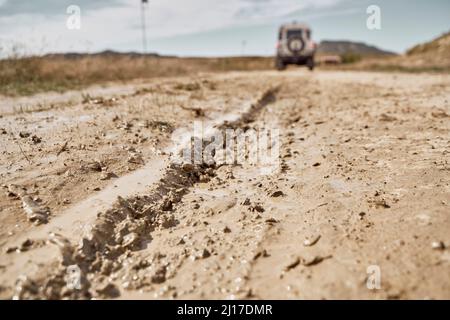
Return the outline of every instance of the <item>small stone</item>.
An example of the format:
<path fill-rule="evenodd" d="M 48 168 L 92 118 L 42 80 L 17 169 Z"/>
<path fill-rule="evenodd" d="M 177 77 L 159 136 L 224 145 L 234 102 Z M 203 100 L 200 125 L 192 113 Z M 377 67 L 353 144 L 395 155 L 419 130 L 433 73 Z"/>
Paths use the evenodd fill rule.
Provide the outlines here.
<path fill-rule="evenodd" d="M 382 200 L 375 201 L 375 206 L 378 208 L 383 208 L 388 209 L 392 207 L 387 203 L 388 202 L 384 199 L 380 199 Z"/>
<path fill-rule="evenodd" d="M 260 213 L 262 213 L 266 210 L 260 205 L 256 205 L 252 208 L 254 212 L 255 211 Z"/>
<path fill-rule="evenodd" d="M 269 255 L 266 250 L 267 249 L 263 249 L 263 250 L 257 252 L 254 257 L 253 260 L 257 260 L 258 259 L 261 257 L 269 257 Z"/>
<path fill-rule="evenodd" d="M 88 169 L 94 171 L 101 172 L 102 170 L 102 163 L 99 162 L 99 161 L 96 161 L 89 163 L 87 166 Z"/>
<path fill-rule="evenodd" d="M 137 154 L 133 154 L 129 155 L 128 159 L 126 160 L 130 163 L 137 164 L 144 164 L 145 162 L 142 156 L 141 155 L 136 153 Z"/>
<path fill-rule="evenodd" d="M 100 180 L 108 180 L 114 178 L 115 178 L 119 177 L 115 174 L 111 172 L 103 172 L 101 175 Z"/>
<path fill-rule="evenodd" d="M 301 259 L 299 257 L 295 257 L 293 261 L 288 264 L 284 269 L 285 273 L 286 272 L 296 267 L 301 263 Z"/>
<path fill-rule="evenodd" d="M 136 233 L 132 232 L 124 236 L 123 239 L 122 244 L 125 248 L 133 246 L 137 241 L 138 241 L 139 237 Z"/>
<path fill-rule="evenodd" d="M 14 246 L 12 247 L 8 247 L 5 251 L 6 254 L 11 254 L 9 253 L 16 252 L 18 249 L 18 247 Z"/>
<path fill-rule="evenodd" d="M 201 258 L 207 258 L 211 256 L 211 254 L 206 248 L 204 249 L 203 250 L 201 256 Z"/>
<path fill-rule="evenodd" d="M 211 179 L 210 178 L 208 175 L 201 175 L 199 179 L 199 182 L 203 183 L 207 183 L 210 182 Z"/>
<path fill-rule="evenodd" d="M 304 240 L 303 245 L 307 247 L 313 246 L 314 245 L 320 240 L 321 236 L 319 235 L 318 235 L 314 237 L 313 238 Z"/>
<path fill-rule="evenodd" d="M 271 224 L 278 223 L 278 221 L 274 218 L 270 218 L 266 220 L 265 221 L 265 222 Z"/>
<path fill-rule="evenodd" d="M 31 138 L 31 140 L 34 144 L 38 144 L 41 143 L 42 139 L 39 137 L 35 135 L 34 134 Z"/>
<path fill-rule="evenodd" d="M 163 266 L 156 270 L 155 274 L 152 275 L 151 278 L 152 283 L 159 284 L 164 283 L 166 280 L 167 267 Z"/>
<path fill-rule="evenodd" d="M 433 250 L 445 250 L 445 244 L 441 241 L 435 241 L 434 243 L 433 241 L 431 245 Z"/>
<path fill-rule="evenodd" d="M 30 249 L 34 242 L 31 240 L 29 239 L 27 239 L 21 244 L 20 249 L 21 252 L 28 251 Z"/>
<path fill-rule="evenodd" d="M 284 193 L 281 191 L 277 191 L 275 192 L 270 196 L 272 197 L 276 197 L 274 198 L 284 196 Z"/>
<path fill-rule="evenodd" d="M 101 285 L 94 289 L 99 296 L 107 298 L 114 298 L 120 296 L 120 292 L 117 287 L 113 284 L 111 283 L 109 283 L 105 285 Z"/>
<path fill-rule="evenodd" d="M 49 210 L 46 208 L 41 207 L 40 205 L 29 196 L 25 195 L 26 196 L 22 196 L 22 204 L 23 208 L 27 215 L 28 220 L 35 223 L 35 224 L 39 224 L 46 223 L 49 214 Z"/>

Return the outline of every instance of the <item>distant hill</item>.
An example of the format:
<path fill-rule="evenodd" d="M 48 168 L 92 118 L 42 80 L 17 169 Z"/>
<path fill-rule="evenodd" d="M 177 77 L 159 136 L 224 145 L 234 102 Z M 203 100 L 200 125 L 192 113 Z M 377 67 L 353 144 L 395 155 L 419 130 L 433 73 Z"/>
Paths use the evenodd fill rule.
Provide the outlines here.
<path fill-rule="evenodd" d="M 318 49 L 318 53 L 320 54 L 335 55 L 354 54 L 366 56 L 389 56 L 396 55 L 395 53 L 383 50 L 374 46 L 368 45 L 364 43 L 360 42 L 344 41 L 334 41 L 324 40 L 319 44 Z"/>
<path fill-rule="evenodd" d="M 120 57 L 157 57 L 163 57 L 156 53 L 149 53 L 145 54 L 137 52 L 121 52 L 110 50 L 100 51 L 102 52 L 90 53 L 79 53 L 75 52 L 59 53 L 54 53 L 43 55 L 47 58 L 51 58 L 60 57 L 70 59 L 76 59 L 88 57 L 96 57 L 98 56 L 103 57 L 107 56 Z M 168 58 L 168 56 L 164 56 L 164 58 Z"/>
<path fill-rule="evenodd" d="M 318 47 L 318 53 L 326 55 L 337 55 L 354 54 L 364 56 L 386 56 L 395 55 L 395 53 L 383 50 L 376 47 L 361 42 L 343 41 L 335 41 L 325 40 L 320 43 Z M 137 52 L 121 52 L 110 50 L 100 52 L 94 53 L 79 53 L 73 52 L 48 54 L 44 57 L 63 57 L 69 59 L 76 59 L 90 56 L 93 57 L 99 56 L 130 57 L 134 58 L 137 57 L 143 57 L 174 58 L 178 58 L 175 56 L 160 55 L 156 53 L 149 53 L 145 54 Z"/>

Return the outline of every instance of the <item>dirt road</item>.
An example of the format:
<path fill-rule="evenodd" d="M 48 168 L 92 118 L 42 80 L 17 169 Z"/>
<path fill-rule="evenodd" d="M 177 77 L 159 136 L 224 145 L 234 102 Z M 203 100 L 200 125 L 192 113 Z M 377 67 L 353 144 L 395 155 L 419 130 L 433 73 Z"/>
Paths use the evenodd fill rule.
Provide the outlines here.
<path fill-rule="evenodd" d="M 6 98 L 0 101 L 0 138 L 1 152 L 0 175 L 3 191 L 0 195 L 0 298 L 113 298 L 162 299 L 173 298 L 232 299 L 236 298 L 307 299 L 371 299 L 450 298 L 450 102 L 450 75 L 402 74 L 289 70 L 283 73 L 263 72 L 208 74 L 189 78 L 157 79 L 57 95 L 51 94 L 27 98 Z M 190 130 L 196 121 L 211 127 L 247 130 L 279 128 L 280 154 L 275 171 L 263 174 L 258 165 L 245 162 L 232 165 L 177 165 L 171 159 L 174 133 Z"/>

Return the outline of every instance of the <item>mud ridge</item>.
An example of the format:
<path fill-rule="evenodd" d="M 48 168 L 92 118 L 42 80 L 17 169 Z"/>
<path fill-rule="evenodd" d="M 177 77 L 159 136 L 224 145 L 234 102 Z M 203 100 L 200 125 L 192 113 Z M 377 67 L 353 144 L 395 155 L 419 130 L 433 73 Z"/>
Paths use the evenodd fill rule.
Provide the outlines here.
<path fill-rule="evenodd" d="M 224 121 L 223 125 L 219 126 L 220 129 L 227 128 L 234 128 L 232 129 L 240 128 L 245 129 L 248 124 L 255 121 L 255 120 L 258 115 L 267 105 L 275 103 L 277 99 L 276 96 L 280 90 L 281 86 L 277 86 L 272 88 L 267 89 L 261 96 L 256 103 L 252 105 L 248 111 L 242 114 L 240 118 L 234 121 Z"/>
<path fill-rule="evenodd" d="M 14 299 L 73 299 L 114 298 L 120 296 L 120 290 L 115 285 L 108 281 L 108 277 L 122 268 L 124 261 L 135 251 L 143 250 L 152 239 L 152 232 L 156 229 L 168 229 L 180 223 L 173 216 L 176 204 L 180 203 L 184 195 L 198 182 L 215 176 L 216 164 L 208 164 L 194 165 L 187 163 L 182 164 L 171 163 L 161 180 L 148 195 L 130 197 L 126 199 L 119 197 L 110 209 L 98 214 L 94 225 L 86 236 L 77 244 L 72 243 L 61 234 L 51 234 L 48 242 L 57 245 L 60 250 L 60 261 L 42 267 L 33 279 L 24 277 L 17 280 Z M 279 87 L 266 90 L 252 107 L 234 122 L 221 124 L 220 128 L 242 127 L 254 121 L 259 112 L 265 107 L 275 101 Z M 78 288 L 68 288 L 67 283 L 68 270 L 74 266 L 80 269 L 81 279 Z M 193 146 L 197 145 L 195 141 L 191 141 Z M 203 152 L 198 149 L 193 152 Z"/>

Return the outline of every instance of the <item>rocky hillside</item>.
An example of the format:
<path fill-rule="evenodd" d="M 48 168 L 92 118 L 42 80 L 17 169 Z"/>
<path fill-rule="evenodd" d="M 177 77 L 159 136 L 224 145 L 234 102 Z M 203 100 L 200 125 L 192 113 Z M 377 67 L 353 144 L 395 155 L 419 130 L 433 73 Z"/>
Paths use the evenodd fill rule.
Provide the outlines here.
<path fill-rule="evenodd" d="M 425 43 L 417 45 L 410 49 L 403 55 L 364 60 L 352 67 L 357 69 L 372 70 L 420 72 L 450 72 L 450 32 L 448 32 L 435 39 Z"/>
<path fill-rule="evenodd" d="M 383 50 L 374 46 L 368 45 L 364 43 L 360 42 L 344 41 L 334 41 L 324 40 L 319 44 L 318 51 L 319 54 L 336 55 L 355 54 L 365 56 L 379 56 L 381 55 L 386 56 L 391 55 L 395 55 L 395 53 Z"/>
<path fill-rule="evenodd" d="M 416 46 L 407 51 L 406 56 L 407 54 L 408 59 L 415 60 L 426 60 L 423 62 L 430 62 L 441 65 L 450 65 L 450 31 L 441 36 L 429 42 L 422 44 Z"/>

